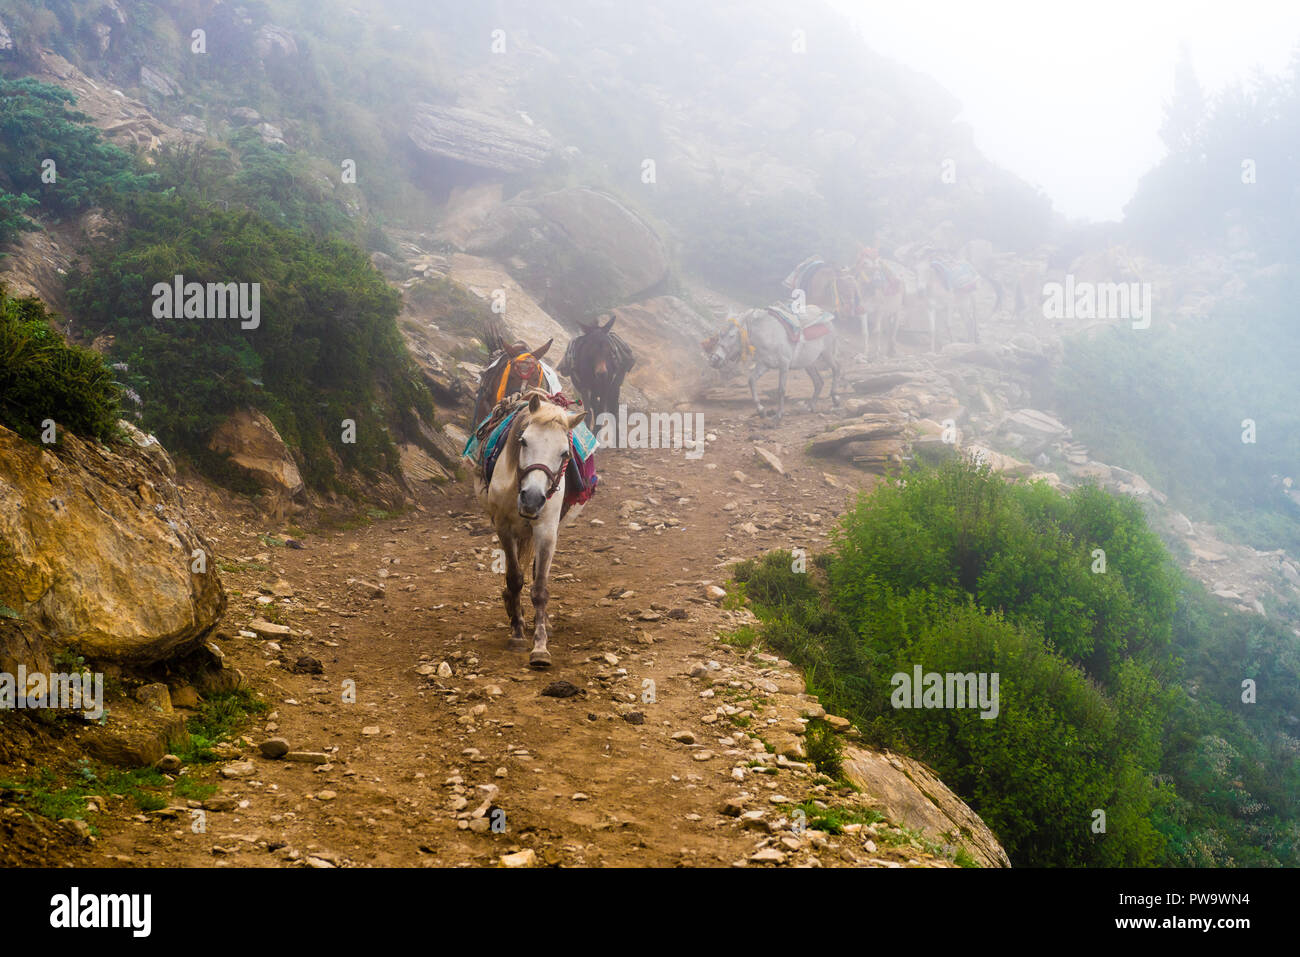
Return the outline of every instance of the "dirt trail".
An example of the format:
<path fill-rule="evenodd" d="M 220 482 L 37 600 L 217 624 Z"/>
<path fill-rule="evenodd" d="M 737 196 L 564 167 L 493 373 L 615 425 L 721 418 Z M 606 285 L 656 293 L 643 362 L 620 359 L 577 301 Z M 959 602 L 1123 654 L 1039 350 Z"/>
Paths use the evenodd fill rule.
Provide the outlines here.
<path fill-rule="evenodd" d="M 496 864 L 503 855 L 532 849 L 538 864 L 723 866 L 758 858 L 814 865 L 944 863 L 909 845 L 875 847 L 875 827 L 854 834 L 792 836 L 776 798 L 864 804 L 870 799 L 817 784 L 811 767 L 768 754 L 753 737 L 792 731 L 792 709 L 816 710 L 793 671 L 717 640 L 750 617 L 704 598 L 705 583 L 725 581 L 727 562 L 777 548 L 820 548 L 853 487 L 870 479 L 848 467 L 803 458 L 802 441 L 831 417 L 795 410 L 781 427 L 758 426 L 750 410 L 736 404 L 704 408 L 708 430 L 717 436 L 700 459 L 655 450 L 600 453 L 601 485 L 592 501 L 563 532 L 552 584 L 554 668 L 541 674 L 526 667 L 527 654 L 505 651 L 507 627 L 490 551 L 496 544 L 466 482 L 427 497 L 415 512 L 353 530 L 306 535 L 303 549 L 269 548 L 257 535 L 268 531 L 219 513 L 209 516 L 225 562 L 238 563 L 269 552 L 269 568 L 225 573 L 231 600 L 221 648 L 273 707 L 248 733 L 242 757 L 251 760 L 251 776 L 229 780 L 201 771 L 223 788 L 208 802 L 205 833 L 193 834 L 187 810 L 141 815 L 123 798 L 92 822 L 102 833 L 85 862 L 112 865 L 356 866 Z M 329 753 L 325 765 L 263 759 L 255 746 L 271 734 L 286 738 L 294 750 Z M 260 638 L 233 637 L 252 619 L 270 616 L 296 633 L 274 645 Z M 257 595 L 280 578 L 292 585 L 293 596 L 258 605 Z M 754 440 L 785 460 L 783 477 L 755 458 Z M 582 692 L 568 699 L 542 696 L 543 688 L 567 680 Z M 321 676 L 291 673 L 303 654 L 322 662 Z M 355 681 L 355 703 L 343 703 L 344 682 Z M 724 815 L 722 805 L 734 797 L 742 803 Z M 773 773 L 754 773 L 758 757 Z M 643 700 L 650 679 L 655 701 Z"/>

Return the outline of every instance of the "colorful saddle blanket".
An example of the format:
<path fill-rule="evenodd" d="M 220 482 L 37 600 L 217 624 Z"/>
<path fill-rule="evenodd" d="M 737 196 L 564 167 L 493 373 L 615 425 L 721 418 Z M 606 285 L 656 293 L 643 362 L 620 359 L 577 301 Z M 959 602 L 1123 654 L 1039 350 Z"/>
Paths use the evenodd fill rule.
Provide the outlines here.
<path fill-rule="evenodd" d="M 864 283 L 868 293 L 889 296 L 894 296 L 904 289 L 903 283 L 895 273 L 882 265 L 870 273 L 870 279 Z"/>
<path fill-rule="evenodd" d="M 516 401 L 504 401 L 495 407 L 492 414 L 478 426 L 467 442 L 462 455 L 475 463 L 484 487 L 490 485 L 496 462 L 505 444 L 504 440 L 515 417 L 527 405 L 527 400 L 520 398 Z M 575 504 L 583 504 L 591 498 L 598 483 L 594 453 L 599 445 L 597 439 L 584 422 L 580 422 L 569 434 L 570 457 L 566 477 L 563 513 Z M 573 404 L 557 391 L 549 398 L 567 407 Z"/>
<path fill-rule="evenodd" d="M 819 269 L 828 265 L 817 257 L 810 257 L 802 262 L 785 278 L 783 285 L 789 290 L 806 289 L 805 281 Z"/>
<path fill-rule="evenodd" d="M 782 304 L 775 304 L 768 307 L 766 311 L 781 321 L 791 344 L 797 344 L 801 339 L 812 340 L 819 338 L 831 331 L 831 323 L 834 318 L 834 314 L 814 306 L 808 306 L 802 317 Z"/>
<path fill-rule="evenodd" d="M 950 291 L 963 292 L 968 291 L 976 286 L 979 277 L 977 272 L 971 264 L 963 261 L 943 261 L 937 260 L 932 262 L 932 266 L 938 271 L 943 280 L 945 285 Z"/>

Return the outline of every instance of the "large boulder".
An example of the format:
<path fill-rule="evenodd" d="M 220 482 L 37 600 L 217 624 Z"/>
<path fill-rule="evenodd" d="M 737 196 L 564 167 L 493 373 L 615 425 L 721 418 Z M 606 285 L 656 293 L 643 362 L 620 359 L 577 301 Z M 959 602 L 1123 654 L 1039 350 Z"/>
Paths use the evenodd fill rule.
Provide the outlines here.
<path fill-rule="evenodd" d="M 522 341 L 531 348 L 538 348 L 549 339 L 555 340 L 545 359 L 553 365 L 558 362 L 569 342 L 570 334 L 546 312 L 511 276 L 501 265 L 492 260 L 457 253 L 452 258 L 448 277 L 466 289 L 472 294 L 490 303 L 495 300 L 501 302 L 503 310 L 498 316 L 510 339 Z"/>
<path fill-rule="evenodd" d="M 963 847 L 984 867 L 1011 867 L 1009 858 L 997 838 L 977 814 L 945 785 L 931 770 L 919 762 L 898 754 L 876 752 L 850 747 L 843 753 L 843 772 L 846 778 L 878 803 L 880 809 L 891 821 L 922 832 L 932 839 Z"/>
<path fill-rule="evenodd" d="M 544 132 L 523 122 L 465 108 L 427 104 L 419 104 L 407 133 L 409 138 L 422 153 L 438 159 L 455 161 L 486 170 L 514 173 L 536 169 L 542 165 L 552 150 L 552 142 Z"/>
<path fill-rule="evenodd" d="M 265 24 L 260 28 L 254 41 L 254 48 L 259 58 L 264 60 L 274 55 L 289 58 L 296 57 L 299 51 L 293 34 L 286 29 L 272 24 Z"/>
<path fill-rule="evenodd" d="M 476 255 L 493 257 L 510 265 L 512 274 L 553 312 L 581 315 L 608 303 L 643 298 L 668 275 L 669 259 L 664 244 L 651 226 L 612 196 L 586 187 L 573 187 L 536 195 L 523 194 L 492 210 L 467 241 L 465 250 Z"/>
<path fill-rule="evenodd" d="M 1007 443 L 1016 448 L 1027 457 L 1033 457 L 1047 448 L 1055 442 L 1069 436 L 1069 429 L 1053 416 L 1035 409 L 1020 409 L 1005 415 L 996 428 Z"/>
<path fill-rule="evenodd" d="M 3 21 L 0 21 L 0 52 L 4 52 L 11 51 L 14 47 L 14 43 L 10 34 Z"/>
<path fill-rule="evenodd" d="M 183 95 L 183 89 L 178 82 L 164 72 L 142 65 L 139 74 L 140 85 L 146 89 L 164 98 L 169 97 Z"/>
<path fill-rule="evenodd" d="M 188 653 L 198 647 L 223 613 L 226 601 L 212 548 L 188 521 L 174 478 L 174 468 L 157 441 L 123 422 L 130 441 L 112 448 L 65 434 L 57 451 L 25 440 L 0 426 L 0 601 L 53 647 L 66 649 L 94 661 L 144 666 Z M 9 651 L 16 656 L 23 647 L 12 634 Z"/>
<path fill-rule="evenodd" d="M 243 472 L 259 486 L 281 496 L 291 498 L 303 490 L 304 484 L 297 466 L 287 446 L 271 421 L 260 411 L 250 408 L 236 411 L 214 431 L 209 441 L 209 450 L 228 456 L 231 463 Z"/>

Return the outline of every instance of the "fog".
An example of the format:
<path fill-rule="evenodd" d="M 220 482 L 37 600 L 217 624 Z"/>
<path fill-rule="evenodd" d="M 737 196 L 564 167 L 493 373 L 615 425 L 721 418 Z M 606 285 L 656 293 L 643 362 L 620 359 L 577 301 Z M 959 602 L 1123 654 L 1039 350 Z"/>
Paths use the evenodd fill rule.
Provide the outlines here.
<path fill-rule="evenodd" d="M 1064 216 L 1094 220 L 1119 219 L 1140 178 L 1164 153 L 1158 134 L 1163 106 L 1171 91 L 1180 45 L 1186 42 L 1198 77 L 1208 98 L 1234 83 L 1252 83 L 1259 74 L 1274 76 L 1287 71 L 1300 33 L 1300 5 L 1270 0 L 1246 0 L 1240 3 L 1175 0 L 1102 0 L 1084 5 L 1008 0 L 974 4 L 953 0 L 916 0 L 906 3 L 883 3 L 878 0 L 836 0 L 836 5 L 858 22 L 867 45 L 937 79 L 960 99 L 978 146 L 989 158 L 1043 189 Z"/>

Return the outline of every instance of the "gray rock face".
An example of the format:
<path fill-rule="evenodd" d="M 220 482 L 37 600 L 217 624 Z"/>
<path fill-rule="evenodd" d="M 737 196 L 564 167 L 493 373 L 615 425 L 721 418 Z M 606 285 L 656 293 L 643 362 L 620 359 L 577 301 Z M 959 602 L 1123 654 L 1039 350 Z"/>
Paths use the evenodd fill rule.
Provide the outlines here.
<path fill-rule="evenodd" d="M 504 172 L 519 172 L 540 167 L 552 149 L 551 141 L 545 133 L 523 123 L 462 108 L 422 104 L 417 109 L 407 135 L 421 151 L 431 156 L 455 160 L 483 169 Z"/>
<path fill-rule="evenodd" d="M 127 17 L 125 11 L 118 0 L 104 0 L 99 11 L 102 19 L 120 25 L 125 25 L 127 22 Z"/>
<path fill-rule="evenodd" d="M 163 97 L 169 97 L 182 95 L 184 91 L 180 84 L 163 72 L 155 70 L 147 66 L 141 66 L 140 71 L 140 84 L 147 89 Z"/>
<path fill-rule="evenodd" d="M 107 52 L 111 44 L 112 27 L 109 24 L 101 23 L 93 25 L 93 31 L 97 40 L 98 50 L 101 55 Z"/>
<path fill-rule="evenodd" d="M 644 293 L 664 278 L 668 268 L 667 256 L 660 238 L 645 222 L 607 194 L 585 188 L 573 188 L 548 193 L 538 198 L 533 206 L 541 215 L 564 231 L 576 245 L 588 247 L 592 251 L 602 250 L 609 256 L 616 278 L 628 297 Z"/>
<path fill-rule="evenodd" d="M 268 122 L 263 122 L 257 125 L 257 131 L 261 137 L 264 143 L 270 146 L 286 146 L 283 131 L 280 127 Z"/>
<path fill-rule="evenodd" d="M 260 59 L 265 59 L 273 55 L 292 57 L 297 56 L 298 50 L 295 39 L 290 31 L 272 24 L 266 24 L 261 27 L 254 41 L 254 47 Z"/>
<path fill-rule="evenodd" d="M 880 803 L 880 808 L 891 821 L 924 832 L 932 838 L 963 845 L 983 867 L 1010 867 L 1010 860 L 997 838 L 977 814 L 921 763 L 898 754 L 874 752 L 851 747 L 844 750 L 843 772 L 846 778 Z"/>
<path fill-rule="evenodd" d="M 132 429 L 131 444 L 109 448 L 65 434 L 58 455 L 0 427 L 0 543 L 0 602 L 18 613 L 55 647 L 61 646 L 94 661 L 147 665 L 187 653 L 199 647 L 224 610 L 226 601 L 213 549 L 187 520 L 170 461 L 156 441 Z"/>
<path fill-rule="evenodd" d="M 3 21 L 0 21 L 0 52 L 11 51 L 14 47 L 14 42 L 10 34 Z"/>
<path fill-rule="evenodd" d="M 579 307 L 586 298 L 611 301 L 639 298 L 668 275 L 668 257 L 661 239 L 647 223 L 607 193 L 577 186 L 534 196 L 521 196 L 493 210 L 468 240 L 466 250 L 477 255 L 489 255 L 512 264 L 511 274 L 535 295 L 542 295 L 550 306 L 563 310 Z"/>

